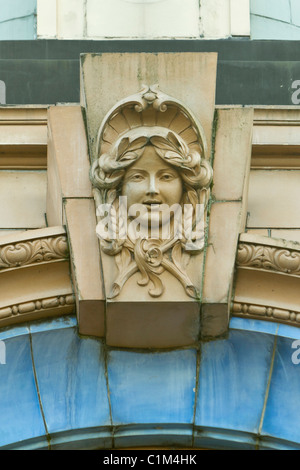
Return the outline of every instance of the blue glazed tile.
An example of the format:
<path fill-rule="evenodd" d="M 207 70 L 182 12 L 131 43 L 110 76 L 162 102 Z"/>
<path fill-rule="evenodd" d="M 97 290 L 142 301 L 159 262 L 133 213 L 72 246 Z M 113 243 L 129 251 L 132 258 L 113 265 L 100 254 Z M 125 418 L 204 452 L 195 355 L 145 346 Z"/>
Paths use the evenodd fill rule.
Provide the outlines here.
<path fill-rule="evenodd" d="M 268 334 L 235 330 L 230 330 L 229 339 L 209 342 L 203 345 L 201 357 L 199 380 L 199 388 L 197 404 L 195 426 L 204 427 L 241 431 L 256 434 L 259 428 L 272 357 L 274 338 Z"/>
<path fill-rule="evenodd" d="M 37 7 L 37 0 L 12 0 L 9 2 L 1 2 L 0 21 L 4 21 L 6 20 L 20 18 L 35 14 Z"/>
<path fill-rule="evenodd" d="M 263 437 L 260 439 L 260 443 L 258 449 L 259 450 L 290 450 L 288 451 L 296 450 L 300 450 L 300 444 L 297 444 L 286 441 L 284 441 L 277 439 Z"/>
<path fill-rule="evenodd" d="M 261 434 L 277 438 L 296 443 L 300 443 L 300 409 L 299 405 L 300 395 L 300 364 L 292 363 L 300 360 L 300 343 L 296 344 L 296 349 L 292 348 L 294 340 L 286 338 L 279 337 L 277 341 L 277 345 L 267 404 Z"/>
<path fill-rule="evenodd" d="M 36 24 L 35 15 L 33 14 L 25 18 L 16 18 L 8 21 L 1 24 L 0 33 L 0 40 L 31 40 L 35 39 L 36 29 Z"/>
<path fill-rule="evenodd" d="M 195 350 L 182 350 L 173 352 L 153 353 L 140 353 L 121 351 L 110 351 L 108 363 L 108 373 L 113 423 L 114 425 L 138 423 L 192 423 L 193 419 L 196 377 L 196 365 L 197 355 Z"/>
<path fill-rule="evenodd" d="M 225 450 L 255 450 L 257 447 L 257 437 L 253 435 L 247 433 L 229 430 L 209 429 L 203 429 L 200 431 L 196 430 L 195 435 L 194 442 L 194 446 L 200 448 L 208 449 Z"/>
<path fill-rule="evenodd" d="M 300 32 L 299 27 L 295 26 L 295 25 L 282 22 L 267 18 L 262 18 L 255 15 L 251 15 L 251 39 L 256 40 L 262 39 L 267 40 L 300 40 Z"/>
<path fill-rule="evenodd" d="M 285 337 L 291 339 L 300 339 L 300 328 L 282 324 L 280 324 L 279 327 L 278 332 L 278 336 Z"/>
<path fill-rule="evenodd" d="M 37 380 L 45 418 L 49 434 L 74 429 L 105 426 L 110 425 L 110 418 L 104 362 L 101 342 L 93 339 L 79 337 L 75 328 L 65 328 L 39 332 L 32 334 L 32 346 Z"/>
<path fill-rule="evenodd" d="M 92 428 L 76 430 L 71 430 L 51 435 L 51 443 L 50 450 L 91 450 L 108 449 L 113 447 L 112 436 L 111 432 L 107 429 L 105 429 L 101 428 Z"/>
<path fill-rule="evenodd" d="M 37 438 L 46 441 L 46 433 L 39 404 L 32 364 L 29 336 L 23 334 L 4 341 L 6 351 L 5 364 L 0 364 L 0 448 L 11 444 L 13 448 L 19 447 L 22 442 Z"/>
<path fill-rule="evenodd" d="M 165 447 L 192 447 L 193 443 L 193 436 L 192 425 L 178 425 L 177 424 L 166 426 L 162 425 L 158 426 L 146 425 L 139 425 L 123 426 L 117 429 L 114 435 L 114 444 L 115 448 L 142 447 L 152 447 L 156 446 Z"/>
<path fill-rule="evenodd" d="M 28 327 L 24 326 L 18 326 L 11 328 L 12 327 L 8 328 L 2 329 L 0 333 L 0 341 L 4 341 L 8 339 L 16 337 L 25 335 L 26 337 L 29 333 L 29 331 Z"/>
<path fill-rule="evenodd" d="M 273 0 L 271 5 L 269 0 L 251 0 L 251 13 L 258 15 L 261 17 L 265 17 L 279 20 L 283 22 L 290 23 L 290 7 L 289 0 Z"/>
<path fill-rule="evenodd" d="M 73 328 L 77 327 L 77 320 L 75 316 L 64 316 L 56 318 L 55 318 L 44 321 L 43 322 L 39 321 L 34 323 L 30 323 L 29 327 L 31 333 L 37 333 L 45 331 L 52 331 L 58 329 L 69 328 Z"/>
<path fill-rule="evenodd" d="M 36 450 L 50 450 L 49 444 L 48 440 L 46 436 L 40 436 L 42 437 L 26 440 L 27 441 L 17 442 L 0 448 L 1 452 L 3 450 L 26 451 L 31 450 L 29 451 Z"/>
<path fill-rule="evenodd" d="M 232 317 L 230 321 L 229 329 L 233 329 L 251 331 L 269 334 L 276 335 L 279 327 L 278 323 L 251 319 L 246 318 Z"/>

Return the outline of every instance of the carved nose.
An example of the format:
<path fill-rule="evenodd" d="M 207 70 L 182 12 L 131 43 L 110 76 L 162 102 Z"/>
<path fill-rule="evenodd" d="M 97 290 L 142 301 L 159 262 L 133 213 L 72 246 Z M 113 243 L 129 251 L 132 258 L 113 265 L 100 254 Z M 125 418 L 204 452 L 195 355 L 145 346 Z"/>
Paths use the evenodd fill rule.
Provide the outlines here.
<path fill-rule="evenodd" d="M 155 176 L 150 176 L 149 184 L 147 192 L 147 195 L 154 195 L 158 194 L 158 190 L 157 188 Z"/>

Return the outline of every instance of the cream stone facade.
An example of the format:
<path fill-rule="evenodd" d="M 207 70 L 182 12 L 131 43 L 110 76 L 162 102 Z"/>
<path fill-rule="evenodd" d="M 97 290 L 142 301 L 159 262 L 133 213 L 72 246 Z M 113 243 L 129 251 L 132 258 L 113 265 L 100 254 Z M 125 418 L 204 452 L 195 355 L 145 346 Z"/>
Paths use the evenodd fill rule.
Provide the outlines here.
<path fill-rule="evenodd" d="M 100 450 L 118 456 L 123 448 L 135 455 L 144 448 L 152 464 L 156 451 L 194 452 L 199 466 L 202 462 L 201 450 L 299 450 L 300 330 L 300 202 L 299 193 L 300 151 L 300 105 L 291 98 L 297 96 L 300 70 L 294 55 L 299 45 L 249 41 L 254 20 L 268 12 L 267 3 L 245 0 L 39 0 L 26 6 L 29 20 L 37 19 L 37 41 L 0 43 L 0 325 L 0 450 Z M 173 202 L 184 216 L 183 204 L 202 205 L 203 226 L 190 237 L 180 217 L 180 230 L 168 238 L 149 237 L 151 222 L 158 222 L 158 234 L 163 233 L 163 219 L 156 217 L 158 208 L 167 213 Z M 132 207 L 136 202 L 146 207 L 141 222 L 148 236 L 134 238 L 136 226 L 124 236 L 123 225 L 137 220 L 136 214 L 120 213 L 120 196 L 126 195 Z M 274 1 L 273 17 L 297 23 L 296 1 Z M 102 235 L 99 227 L 109 213 L 112 231 Z M 13 22 L 7 3 L 0 25 Z M 105 452 L 96 453 L 97 464 L 104 463 Z M 173 230 L 179 212 L 173 212 L 170 225 Z M 98 209 L 104 203 L 110 205 L 105 214 Z M 195 213 L 187 221 L 196 228 Z"/>
<path fill-rule="evenodd" d="M 159 0 L 153 1 L 137 0 L 37 0 L 37 38 L 73 39 L 146 38 L 150 39 L 163 38 L 197 38 L 201 37 L 209 39 L 223 38 L 233 36 L 250 36 L 250 13 L 249 0 L 194 0 Z"/>
<path fill-rule="evenodd" d="M 299 216 L 299 166 L 298 149 L 300 145 L 298 133 L 299 111 L 294 108 L 259 108 L 252 109 L 216 107 L 217 127 L 214 151 L 214 183 L 212 196 L 216 202 L 211 209 L 211 225 L 215 216 L 221 230 L 220 242 L 211 233 L 214 249 L 207 252 L 206 263 L 219 266 L 220 281 L 216 282 L 216 273 L 204 275 L 204 297 L 214 304 L 217 298 L 223 298 L 228 287 L 228 281 L 220 269 L 220 263 L 225 263 L 224 248 L 228 249 L 233 226 L 224 237 L 224 224 L 227 220 L 231 225 L 231 210 L 243 196 L 246 200 L 244 227 L 236 233 L 242 232 L 236 256 L 235 286 L 233 296 L 227 300 L 232 303 L 230 314 L 293 324 L 297 324 L 300 313 L 297 303 L 297 277 L 299 273 L 299 245 L 300 239 Z M 1 255 L 3 275 L 9 270 L 9 278 L 18 269 L 27 276 L 23 266 L 28 265 L 34 270 L 37 263 L 46 264 L 40 254 L 42 240 L 51 240 L 52 226 L 62 237 L 67 226 L 67 234 L 70 238 L 74 275 L 72 288 L 78 289 L 77 308 L 90 318 L 93 326 L 87 333 L 95 334 L 94 325 L 98 324 L 98 337 L 103 335 L 104 319 L 93 319 L 87 308 L 90 302 L 93 310 L 97 302 L 102 306 L 104 299 L 100 279 L 99 264 L 94 260 L 99 257 L 97 243 L 93 196 L 89 175 L 88 145 L 80 105 L 60 106 L 47 108 L 43 107 L 1 108 L 0 134 L 1 140 L 1 199 L 6 202 L 1 205 Z M 50 296 L 44 292 L 41 299 L 34 290 L 31 294 L 30 282 L 19 299 L 19 305 L 28 305 L 47 298 L 60 299 L 66 295 L 72 297 L 71 278 L 65 277 L 66 287 L 51 287 L 57 274 L 53 271 L 53 281 L 49 277 Z M 5 286 L 7 300 L 2 299 L 1 316 L 5 325 L 24 320 L 25 316 L 12 314 L 15 288 L 8 292 Z M 84 258 L 95 262 L 94 285 L 86 282 Z M 251 170 L 247 178 L 244 173 L 241 155 L 251 151 Z M 82 251 L 82 242 L 90 238 L 90 243 L 83 243 L 87 252 Z M 60 260 L 59 255 L 53 255 L 53 260 Z M 35 309 L 35 315 L 39 318 L 39 310 Z M 219 211 L 224 204 L 224 215 Z M 224 282 L 224 295 L 220 284 Z M 245 149 L 240 148 L 244 139 Z M 233 252 L 237 245 L 233 240 Z M 231 177 L 224 180 L 224 174 Z M 86 220 L 82 225 L 81 216 Z M 252 282 L 257 283 L 250 289 Z M 221 225 L 220 218 L 225 217 Z"/>
<path fill-rule="evenodd" d="M 179 350 L 196 347 L 199 341 L 217 342 L 227 340 L 232 320 L 249 320 L 295 328 L 300 326 L 299 289 L 300 256 L 299 197 L 299 109 L 295 107 L 216 106 L 214 102 L 217 54 L 175 54 L 85 55 L 81 56 L 81 103 L 46 106 L 0 107 L 0 168 L 2 206 L 1 212 L 0 263 L 1 284 L 0 327 L 5 328 L 46 320 L 67 319 L 76 314 L 79 336 L 103 342 L 109 348 L 119 348 L 130 351 Z M 176 275 L 164 278 L 165 292 L 162 298 L 151 298 L 135 279 L 126 278 L 124 291 L 115 298 L 110 298 L 108 288 L 115 275 L 114 260 L 104 255 L 96 233 L 97 221 L 95 190 L 90 166 L 99 158 L 96 138 L 101 122 L 106 123 L 102 130 L 103 147 L 107 152 L 109 140 L 118 138 L 118 113 L 133 103 L 138 113 L 158 102 L 157 109 L 166 112 L 163 101 L 184 111 L 186 120 L 188 112 L 182 103 L 183 98 L 192 108 L 203 127 L 202 136 L 207 136 L 207 157 L 213 169 L 213 184 L 209 198 L 207 237 L 204 250 L 192 264 L 191 272 L 200 290 L 200 297 L 195 301 L 184 294 L 176 283 Z M 140 83 L 154 79 L 176 99 L 161 94 L 155 86 L 130 96 Z M 175 61 L 183 79 L 173 83 L 169 78 Z M 116 80 L 111 94 L 107 90 L 114 79 L 116 68 L 127 81 Z M 179 119 L 174 129 L 193 140 Z M 150 109 L 141 120 L 153 126 Z M 198 74 L 207 77 L 198 87 Z M 169 120 L 167 116 L 158 118 L 163 125 Z M 187 93 L 183 85 L 190 82 Z"/>

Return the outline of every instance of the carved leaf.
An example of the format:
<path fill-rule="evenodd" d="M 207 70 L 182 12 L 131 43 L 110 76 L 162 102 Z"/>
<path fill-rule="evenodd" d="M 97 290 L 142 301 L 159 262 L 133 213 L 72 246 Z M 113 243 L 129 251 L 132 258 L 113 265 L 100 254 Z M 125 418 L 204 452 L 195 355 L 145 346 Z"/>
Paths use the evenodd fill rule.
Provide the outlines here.
<path fill-rule="evenodd" d="M 150 142 L 156 147 L 162 150 L 172 151 L 173 150 L 174 151 L 178 149 L 179 143 L 177 146 L 168 140 L 168 141 L 159 136 L 153 136 L 155 137 L 151 137 Z"/>
<path fill-rule="evenodd" d="M 118 156 L 123 155 L 123 154 L 127 149 L 129 145 L 129 138 L 123 138 L 120 143 L 118 149 Z"/>
<path fill-rule="evenodd" d="M 24 266 L 30 264 L 58 259 L 63 259 L 69 256 L 67 240 L 65 236 L 58 237 L 31 241 L 7 245 L 0 249 L 0 268 L 5 269 Z"/>
<path fill-rule="evenodd" d="M 139 149 L 147 144 L 147 138 L 142 136 L 132 141 L 128 148 L 128 151 L 133 151 Z"/>
<path fill-rule="evenodd" d="M 41 251 L 43 255 L 43 260 L 48 261 L 55 259 L 60 259 L 69 257 L 69 252 L 67 240 L 65 236 L 62 236 L 57 238 L 51 238 L 45 239 L 41 241 Z"/>
<path fill-rule="evenodd" d="M 128 267 L 132 260 L 131 258 L 131 254 L 129 250 L 127 248 L 123 247 L 121 251 L 116 256 L 116 263 L 119 270 L 121 272 Z"/>

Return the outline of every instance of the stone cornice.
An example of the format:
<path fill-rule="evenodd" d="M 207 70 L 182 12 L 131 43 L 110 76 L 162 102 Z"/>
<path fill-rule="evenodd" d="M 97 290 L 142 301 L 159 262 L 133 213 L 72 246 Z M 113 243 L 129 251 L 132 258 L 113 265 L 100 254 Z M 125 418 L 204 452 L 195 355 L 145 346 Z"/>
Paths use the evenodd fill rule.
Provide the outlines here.
<path fill-rule="evenodd" d="M 7 244 L 7 242 L 3 243 L 0 238 L 0 270 L 16 268 L 29 265 L 31 264 L 63 260 L 69 258 L 69 254 L 67 238 L 64 234 L 60 234 L 49 237 L 25 240 L 12 241 Z"/>
<path fill-rule="evenodd" d="M 300 327 L 300 304 L 299 300 L 300 276 L 300 244 L 280 239 L 274 239 L 251 234 L 241 234 L 236 261 L 236 278 L 235 293 L 232 306 L 232 315 L 289 324 Z"/>
<path fill-rule="evenodd" d="M 300 108 L 295 107 L 256 107 L 254 116 L 252 156 L 251 167 L 257 169 L 267 168 L 278 169 L 300 169 L 300 141 L 299 137 L 300 115 Z"/>
<path fill-rule="evenodd" d="M 263 240 L 257 240 L 256 236 L 252 242 L 248 235 L 248 239 L 244 243 L 242 236 L 238 247 L 237 260 L 237 266 L 246 268 L 246 267 L 269 270 L 293 275 L 300 276 L 300 244 L 290 243 L 283 241 L 275 246 L 270 244 L 269 239 Z"/>
<path fill-rule="evenodd" d="M 41 170 L 47 168 L 47 106 L 26 106 L 20 107 L 10 106 L 0 107 L 0 144 L 1 148 L 0 157 L 0 169 L 22 169 Z"/>
<path fill-rule="evenodd" d="M 69 254 L 67 237 L 63 227 L 53 227 L 44 229 L 21 232 L 0 238 L 0 327 L 8 326 L 12 324 L 36 320 L 43 318 L 74 313 L 74 300 L 69 270 Z"/>
<path fill-rule="evenodd" d="M 234 302 L 232 308 L 232 312 L 234 316 L 238 316 L 255 318 L 263 320 L 275 321 L 276 322 L 292 324 L 300 327 L 300 313 L 295 312 L 288 310 L 281 309 L 265 306 L 257 305 L 253 305 L 245 303 L 243 304 Z"/>

